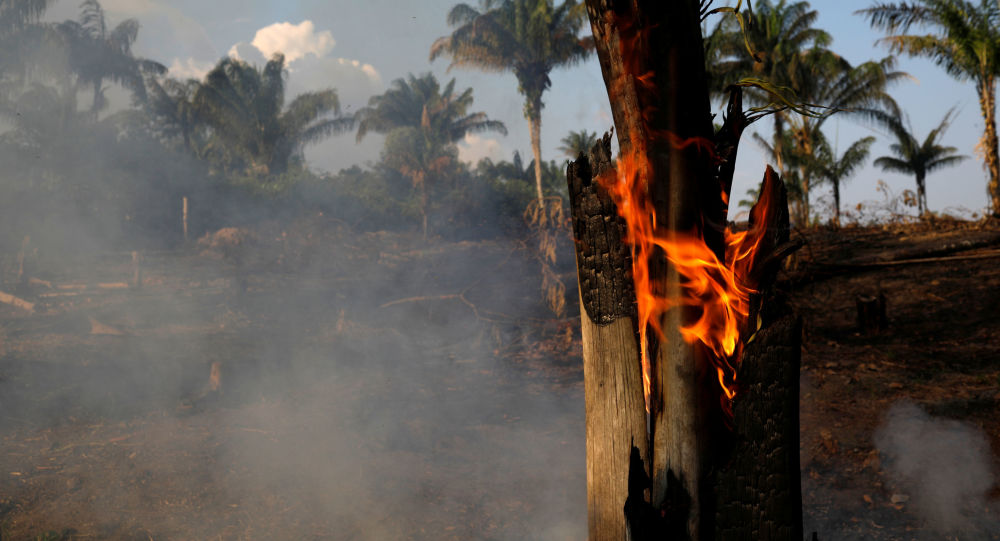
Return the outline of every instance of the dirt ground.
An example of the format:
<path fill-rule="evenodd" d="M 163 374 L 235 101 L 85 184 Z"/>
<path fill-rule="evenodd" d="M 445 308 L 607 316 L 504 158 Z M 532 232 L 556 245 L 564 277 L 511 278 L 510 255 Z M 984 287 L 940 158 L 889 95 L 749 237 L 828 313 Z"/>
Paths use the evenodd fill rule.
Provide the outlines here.
<path fill-rule="evenodd" d="M 129 280 L 132 270 L 125 253 L 69 262 L 38 255 L 31 269 L 49 283 L 16 290 L 36 305 L 34 313 L 0 304 L 0 533 L 4 540 L 149 539 L 585 539 L 584 416 L 578 314 L 555 318 L 540 305 L 537 261 L 521 242 L 422 243 L 418 238 L 387 234 L 354 235 L 320 218 L 288 229 L 264 229 L 241 238 L 238 250 L 204 243 L 175 252 L 144 256 L 142 289 L 100 288 L 95 284 Z M 1000 228 L 990 224 L 938 223 L 865 229 L 815 230 L 804 236 L 807 243 L 781 281 L 805 322 L 801 402 L 803 495 L 807 532 L 817 531 L 820 540 L 879 539 L 1000 539 L 1000 493 L 996 485 L 954 507 L 963 519 L 945 529 L 925 509 L 924 485 L 894 475 L 893 459 L 875 445 L 890 406 L 907 400 L 963 434 L 981 430 L 996 456 L 1000 451 L 1000 324 L 996 317 L 1000 294 Z M 887 297 L 888 330 L 862 335 L 855 326 L 856 295 L 881 292 Z M 4 284 L 16 283 L 13 259 L 4 262 Z"/>

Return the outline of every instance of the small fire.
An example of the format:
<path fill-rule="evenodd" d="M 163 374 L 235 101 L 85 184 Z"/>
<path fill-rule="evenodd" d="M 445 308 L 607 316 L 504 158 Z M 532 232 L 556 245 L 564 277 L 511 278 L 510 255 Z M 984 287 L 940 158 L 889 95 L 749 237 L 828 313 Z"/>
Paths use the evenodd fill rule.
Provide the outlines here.
<path fill-rule="evenodd" d="M 751 220 L 752 227 L 748 231 L 734 232 L 727 228 L 724 236 L 726 245 L 724 261 L 720 261 L 698 232 L 676 232 L 657 224 L 656 213 L 649 192 L 649 172 L 653 169 L 642 154 L 633 152 L 619 158 L 614 174 L 605 175 L 598 180 L 611 196 L 627 226 L 626 240 L 632 248 L 632 270 L 636 294 L 644 393 L 647 411 L 650 411 L 652 371 L 647 333 L 650 327 L 662 341 L 665 337 L 660 323 L 664 313 L 674 307 L 691 306 L 701 308 L 699 319 L 679 330 L 688 344 L 701 342 L 708 350 L 726 400 L 725 409 L 729 412 L 728 403 L 735 397 L 737 387 L 735 376 L 743 344 L 740 335 L 749 314 L 750 295 L 755 292 L 749 274 L 753 257 L 763 237 L 765 220 Z M 670 298 L 660 293 L 666 289 L 652 278 L 650 269 L 655 259 L 665 257 L 682 278 L 683 298 Z M 753 208 L 752 217 L 763 216 L 767 211 L 763 203 Z M 719 203 L 725 204 L 725 196 Z"/>

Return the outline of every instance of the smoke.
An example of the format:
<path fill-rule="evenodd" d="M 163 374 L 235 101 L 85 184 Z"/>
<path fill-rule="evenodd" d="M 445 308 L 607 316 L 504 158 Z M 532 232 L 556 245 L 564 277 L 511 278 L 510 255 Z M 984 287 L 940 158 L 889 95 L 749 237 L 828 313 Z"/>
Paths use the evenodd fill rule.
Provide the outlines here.
<path fill-rule="evenodd" d="M 938 532 L 962 532 L 966 534 L 988 533 L 984 513 L 988 493 L 995 481 L 995 471 L 988 441 L 984 433 L 975 426 L 953 420 L 933 418 L 911 401 L 901 401 L 891 406 L 882 425 L 875 433 L 875 443 L 882 456 L 885 467 L 898 489 L 907 493 L 911 502 L 928 527 Z"/>

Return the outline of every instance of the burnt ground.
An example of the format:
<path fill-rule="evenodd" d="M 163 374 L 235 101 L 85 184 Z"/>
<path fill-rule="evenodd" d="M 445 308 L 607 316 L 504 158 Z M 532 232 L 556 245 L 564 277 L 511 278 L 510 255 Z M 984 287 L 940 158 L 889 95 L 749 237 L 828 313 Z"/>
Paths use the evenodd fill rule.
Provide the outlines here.
<path fill-rule="evenodd" d="M 233 249 L 200 246 L 145 256 L 143 289 L 98 288 L 95 284 L 129 279 L 128 253 L 59 260 L 42 253 L 31 260 L 31 274 L 52 283 L 16 290 L 36 305 L 34 314 L 0 304 L 0 529 L 3 539 L 495 539 L 585 539 L 584 416 L 578 314 L 554 318 L 540 304 L 537 261 L 522 242 L 423 243 L 418 238 L 392 234 L 356 235 L 319 218 L 282 230 L 265 227 Z M 984 433 L 995 457 L 1000 453 L 1000 321 L 1000 257 L 916 263 L 909 259 L 995 253 L 1000 228 L 981 224 L 939 224 L 812 231 L 782 283 L 805 322 L 802 376 L 802 471 L 806 525 L 822 539 L 1000 539 L 1000 494 L 996 486 L 968 493 L 949 465 L 966 454 L 933 455 L 916 469 L 946 472 L 929 483 L 895 474 L 900 459 L 878 449 L 874 441 L 891 406 L 909 400 L 947 430 L 917 432 L 914 448 L 934 450 L 951 435 L 967 449 L 972 426 Z M 881 291 L 887 297 L 889 328 L 874 335 L 860 334 L 855 325 L 855 297 Z M 3 266 L 5 284 L 16 283 L 13 256 Z M 938 516 L 926 503 L 942 501 L 952 515 Z M 209 384 L 214 365 L 220 377 L 218 391 Z"/>

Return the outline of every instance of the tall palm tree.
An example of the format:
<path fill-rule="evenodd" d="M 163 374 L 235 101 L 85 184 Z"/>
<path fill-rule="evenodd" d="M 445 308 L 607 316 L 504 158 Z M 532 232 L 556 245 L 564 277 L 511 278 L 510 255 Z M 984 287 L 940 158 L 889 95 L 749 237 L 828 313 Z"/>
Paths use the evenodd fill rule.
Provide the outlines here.
<path fill-rule="evenodd" d="M 584 5 L 572 0 L 565 0 L 559 6 L 555 6 L 553 0 L 480 0 L 480 10 L 463 3 L 454 6 L 448 14 L 447 23 L 455 28 L 451 35 L 439 38 L 432 45 L 430 52 L 431 61 L 443 55 L 451 56 L 451 67 L 472 67 L 486 71 L 514 73 L 519 85 L 518 91 L 524 96 L 524 115 L 528 121 L 534 158 L 537 197 L 540 205 L 543 199 L 541 145 L 540 132 L 541 126 L 542 96 L 551 85 L 549 74 L 554 68 L 573 65 L 585 59 L 593 49 L 593 38 L 577 36 L 587 19 Z"/>
<path fill-rule="evenodd" d="M 834 200 L 834 209 L 833 224 L 840 226 L 840 186 L 860 169 L 868 158 L 871 146 L 876 139 L 871 136 L 867 136 L 854 142 L 839 158 L 830 146 L 825 137 L 820 137 L 814 154 L 812 168 L 818 178 L 831 184 Z"/>
<path fill-rule="evenodd" d="M 988 189 L 994 216 L 1000 216 L 1000 155 L 996 125 L 996 78 L 1000 69 L 1000 6 L 995 0 L 982 0 L 975 2 L 964 0 L 915 0 L 901 3 L 879 3 L 857 12 L 868 19 L 872 27 L 884 30 L 888 36 L 879 41 L 888 45 L 892 52 L 931 59 L 958 80 L 971 80 L 975 83 L 985 127 L 980 144 L 983 149 L 986 165 L 990 174 Z M 907 33 L 914 26 L 923 27 L 929 30 L 927 34 Z"/>
<path fill-rule="evenodd" d="M 93 92 L 92 112 L 96 114 L 107 105 L 103 84 L 106 79 L 125 87 L 140 101 L 145 100 L 145 75 L 153 74 L 160 75 L 166 72 L 166 67 L 157 62 L 133 56 L 131 48 L 138 36 L 140 25 L 136 19 L 126 19 L 113 28 L 108 27 L 104 11 L 98 0 L 84 0 L 81 6 L 81 14 L 78 21 L 67 21 L 58 26 L 68 46 L 71 67 L 77 75 L 77 84 L 81 86 L 91 85 Z"/>
<path fill-rule="evenodd" d="M 215 152 L 228 167 L 243 168 L 253 174 L 266 176 L 284 173 L 294 159 L 300 158 L 305 146 L 352 127 L 352 118 L 339 116 L 339 101 L 336 91 L 332 89 L 301 94 L 285 105 L 284 55 L 277 53 L 261 68 L 233 58 L 224 58 L 209 72 L 194 94 L 193 100 L 199 119 L 211 129 Z"/>
<path fill-rule="evenodd" d="M 419 76 L 412 75 L 393 81 L 386 93 L 371 98 L 368 106 L 359 110 L 356 116 L 358 123 L 357 140 L 361 141 L 368 132 L 385 133 L 387 137 L 384 158 L 387 164 L 409 178 L 419 195 L 423 234 L 427 237 L 428 194 L 427 183 L 440 181 L 447 170 L 457 162 L 457 143 L 470 133 L 493 131 L 506 135 L 506 129 L 502 122 L 489 119 L 485 112 L 467 112 L 473 101 L 472 87 L 456 94 L 454 78 L 442 88 L 432 73 Z"/>
<path fill-rule="evenodd" d="M 894 126 L 893 132 L 898 140 L 889 147 L 895 156 L 885 156 L 875 159 L 874 164 L 883 170 L 915 175 L 918 194 L 918 210 L 922 217 L 927 210 L 925 180 L 928 174 L 941 168 L 956 165 L 968 157 L 963 155 L 956 155 L 957 148 L 939 145 L 939 141 L 951 120 L 952 110 L 947 113 L 938 126 L 931 130 L 922 143 L 912 134 L 912 128 L 908 129 L 898 122 Z"/>
<path fill-rule="evenodd" d="M 586 155 L 597 142 L 598 136 L 597 132 L 589 132 L 585 130 L 579 131 L 572 131 L 565 137 L 561 141 L 562 145 L 558 149 L 562 151 L 572 159 L 574 159 L 582 154 Z"/>

